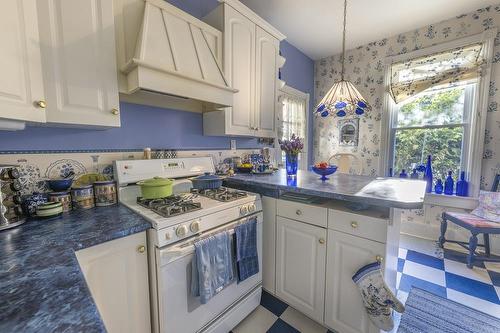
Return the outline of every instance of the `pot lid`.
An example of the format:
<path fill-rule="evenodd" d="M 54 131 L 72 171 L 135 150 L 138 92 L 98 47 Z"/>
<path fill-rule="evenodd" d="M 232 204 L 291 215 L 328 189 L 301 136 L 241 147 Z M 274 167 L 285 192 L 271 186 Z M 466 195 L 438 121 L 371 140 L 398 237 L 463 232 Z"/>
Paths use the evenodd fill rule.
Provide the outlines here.
<path fill-rule="evenodd" d="M 141 185 L 150 186 L 162 186 L 171 185 L 173 182 L 173 180 L 168 178 L 156 177 L 148 179 L 138 182 L 137 184 Z"/>
<path fill-rule="evenodd" d="M 192 179 L 199 180 L 220 180 L 222 179 L 218 176 L 207 172 L 205 174 L 194 178 Z"/>

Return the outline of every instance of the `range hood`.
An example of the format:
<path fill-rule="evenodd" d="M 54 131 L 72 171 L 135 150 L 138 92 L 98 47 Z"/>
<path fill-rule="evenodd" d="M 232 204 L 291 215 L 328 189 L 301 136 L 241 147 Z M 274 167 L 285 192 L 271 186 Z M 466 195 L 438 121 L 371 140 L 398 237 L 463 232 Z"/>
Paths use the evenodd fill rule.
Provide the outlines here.
<path fill-rule="evenodd" d="M 213 110 L 219 108 L 232 106 L 234 93 L 238 91 L 230 87 L 225 77 L 220 64 L 222 55 L 222 33 L 214 28 L 170 4 L 162 0 L 144 0 L 142 22 L 137 32 L 134 52 L 120 69 L 126 80 L 121 85 L 121 91 L 136 96 L 139 100 L 148 101 L 154 100 L 170 102 L 169 106 L 194 111 Z M 133 98 L 124 98 L 124 100 L 134 102 Z M 122 22 L 125 24 L 133 22 Z M 202 110 L 192 110 L 198 108 Z"/>

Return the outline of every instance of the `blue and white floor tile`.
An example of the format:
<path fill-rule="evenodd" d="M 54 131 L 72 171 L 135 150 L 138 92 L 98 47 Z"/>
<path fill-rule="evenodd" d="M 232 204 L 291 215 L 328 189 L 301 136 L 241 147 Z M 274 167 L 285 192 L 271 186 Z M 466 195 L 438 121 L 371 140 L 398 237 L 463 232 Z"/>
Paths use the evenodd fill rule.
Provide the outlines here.
<path fill-rule="evenodd" d="M 404 304 L 411 288 L 415 286 L 499 318 L 500 318 L 500 263 L 482 262 L 470 269 L 466 267 L 466 253 L 452 244 L 449 246 L 445 243 L 445 249 L 440 249 L 435 242 L 407 236 L 403 236 L 400 244 L 397 280 L 397 296 Z M 241 323 L 233 329 L 234 333 L 332 333 L 328 329 L 315 322 L 291 307 L 264 291 L 260 306 Z M 396 315 L 394 323 L 398 324 L 400 317 Z"/>

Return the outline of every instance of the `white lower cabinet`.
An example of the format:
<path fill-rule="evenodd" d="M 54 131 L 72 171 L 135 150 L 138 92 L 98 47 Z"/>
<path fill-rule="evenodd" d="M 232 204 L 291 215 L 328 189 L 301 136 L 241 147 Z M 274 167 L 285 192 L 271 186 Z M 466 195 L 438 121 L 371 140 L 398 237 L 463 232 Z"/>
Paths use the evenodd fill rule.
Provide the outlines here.
<path fill-rule="evenodd" d="M 326 252 L 326 229 L 297 221 L 277 216 L 276 268 L 276 295 L 290 305 L 318 322 L 323 322 L 324 311 Z"/>
<path fill-rule="evenodd" d="M 383 256 L 385 252 L 385 244 L 359 237 L 353 236 L 339 231 L 328 230 L 328 238 L 326 274 L 325 311 L 325 324 L 336 331 L 344 333 L 374 333 L 379 331 L 370 321 L 363 305 L 360 293 L 356 285 L 352 280 L 352 277 L 360 267 L 375 261 L 377 256 Z"/>
<path fill-rule="evenodd" d="M 147 253 L 146 232 L 136 234 L 104 243 L 76 252 L 76 255 L 88 285 L 108 332 L 112 333 L 117 332 L 122 333 L 151 332 Z"/>

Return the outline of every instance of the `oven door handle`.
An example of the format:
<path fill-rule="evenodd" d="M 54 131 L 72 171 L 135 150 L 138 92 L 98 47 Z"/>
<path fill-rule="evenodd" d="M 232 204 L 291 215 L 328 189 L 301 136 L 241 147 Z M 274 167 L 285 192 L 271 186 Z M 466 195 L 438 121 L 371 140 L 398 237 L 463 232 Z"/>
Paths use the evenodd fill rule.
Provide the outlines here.
<path fill-rule="evenodd" d="M 210 235 L 220 233 L 218 232 L 228 231 L 231 235 L 234 234 L 234 227 L 241 223 L 242 220 L 247 220 L 253 217 L 257 217 L 257 222 L 258 224 L 262 223 L 262 212 L 258 212 L 258 213 L 239 219 L 225 226 L 218 228 L 213 229 L 199 235 L 193 239 L 189 239 L 183 242 L 160 250 L 161 263 L 165 264 L 171 262 L 179 258 L 189 254 L 193 253 L 195 248 L 193 243 Z"/>

